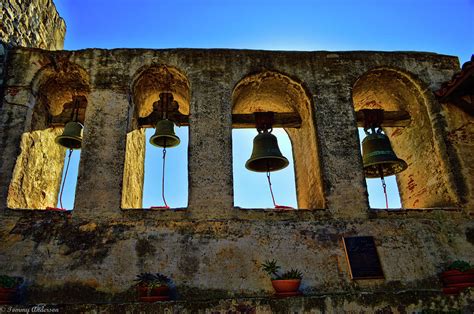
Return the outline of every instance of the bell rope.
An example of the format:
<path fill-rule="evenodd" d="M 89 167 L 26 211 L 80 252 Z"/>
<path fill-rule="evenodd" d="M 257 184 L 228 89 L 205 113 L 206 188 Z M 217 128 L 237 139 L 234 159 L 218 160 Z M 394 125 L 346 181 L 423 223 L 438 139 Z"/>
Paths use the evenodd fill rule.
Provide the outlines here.
<path fill-rule="evenodd" d="M 382 184 L 384 194 L 385 198 L 386 206 L 387 210 L 389 208 L 388 199 L 387 191 L 386 187 L 385 178 L 384 180 L 383 170 L 381 165 L 379 165 L 379 171 Z"/>
<path fill-rule="evenodd" d="M 266 174 L 268 182 L 271 195 L 274 206 L 275 207 L 277 207 L 277 204 L 276 204 L 273 192 L 272 187 L 270 176 L 270 171 L 267 171 L 267 174 Z"/>
<path fill-rule="evenodd" d="M 62 181 L 60 192 L 59 200 L 60 204 L 60 208 L 63 209 L 64 209 L 62 202 L 62 197 L 67 177 L 69 167 L 72 154 L 73 150 L 74 149 L 69 149 L 69 151 L 67 163 L 63 180 Z"/>
<path fill-rule="evenodd" d="M 165 208 L 169 208 L 165 198 L 165 172 L 166 154 L 166 138 L 165 140 L 165 144 L 163 148 L 163 155 L 162 176 L 162 198 L 165 205 Z"/>

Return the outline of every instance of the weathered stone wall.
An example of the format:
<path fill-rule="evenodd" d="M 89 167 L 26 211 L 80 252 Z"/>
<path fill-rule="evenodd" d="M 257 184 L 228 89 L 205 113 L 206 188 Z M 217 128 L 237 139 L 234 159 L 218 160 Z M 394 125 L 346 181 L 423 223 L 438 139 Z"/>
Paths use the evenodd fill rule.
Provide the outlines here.
<path fill-rule="evenodd" d="M 42 209 L 48 207 L 56 207 L 61 182 L 65 152 L 65 148 L 55 143 L 55 138 L 62 134 L 63 128 L 58 128 L 54 129 L 50 128 L 42 131 L 26 132 L 23 134 L 21 144 L 21 152 L 18 158 L 13 175 L 13 179 L 10 185 L 10 190 L 8 198 L 8 207 L 18 209 Z"/>
<path fill-rule="evenodd" d="M 174 280 L 178 299 L 183 300 L 267 296 L 273 292 L 268 276 L 258 268 L 264 260 L 275 258 L 284 268 L 297 267 L 303 271 L 302 291 L 305 295 L 323 298 L 341 298 L 347 302 L 353 301 L 350 295 L 365 293 L 372 296 L 374 304 L 389 298 L 391 305 L 416 304 L 434 296 L 441 297 L 441 283 L 438 276 L 446 262 L 456 257 L 471 261 L 474 257 L 473 222 L 461 214 L 442 211 L 427 214 L 413 213 L 389 213 L 379 214 L 366 221 L 329 219 L 324 214 L 255 212 L 242 214 L 240 219 L 212 220 L 200 220 L 188 219 L 185 213 L 166 213 L 156 217 L 160 213 L 132 211 L 119 220 L 86 221 L 50 213 L 3 217 L 0 233 L 3 241 L 0 261 L 4 272 L 21 275 L 29 279 L 29 303 L 74 303 L 131 302 L 135 299 L 133 283 L 136 274 L 146 271 L 158 271 L 170 275 Z M 384 280 L 351 281 L 341 236 L 370 235 L 374 236 L 385 276 Z M 403 297 L 396 294 L 409 291 L 413 293 L 412 297 Z"/>
<path fill-rule="evenodd" d="M 0 28 L 0 40 L 11 46 L 15 46 L 32 47 L 50 50 L 59 50 L 63 48 L 66 29 L 66 25 L 63 19 L 59 15 L 52 0 L 0 0 L 1 21 Z"/>
<path fill-rule="evenodd" d="M 125 160 L 123 181 L 122 202 L 121 207 L 124 209 L 139 208 L 143 208 L 142 204 L 144 184 L 145 166 L 145 158 L 146 140 L 145 129 L 140 129 L 129 132 L 127 135 L 126 150 Z"/>
<path fill-rule="evenodd" d="M 275 258 L 286 268 L 298 268 L 304 273 L 302 292 L 310 296 L 306 309 L 336 308 L 335 298 L 347 309 L 359 309 L 365 302 L 354 295 L 374 295 L 373 309 L 421 304 L 427 300 L 450 301 L 442 296 L 438 276 L 449 259 L 474 260 L 474 222 L 469 214 L 472 210 L 472 191 L 465 191 L 468 172 L 443 159 L 448 139 L 442 127 L 447 112 L 430 94 L 459 70 L 456 58 L 426 53 L 316 52 L 275 52 L 228 50 L 105 50 L 93 49 L 69 52 L 55 52 L 18 48 L 10 51 L 5 96 L 0 113 L 0 220 L 0 267 L 10 274 L 23 276 L 29 280 L 29 302 L 121 302 L 134 300 L 133 280 L 139 272 L 161 272 L 174 278 L 178 299 L 215 299 L 242 296 L 253 297 L 268 296 L 272 290 L 269 279 L 259 268 L 263 260 Z M 411 128 L 423 128 L 420 137 L 429 134 L 434 153 L 428 157 L 443 165 L 442 171 L 409 164 L 419 172 L 424 171 L 431 185 L 445 184 L 442 208 L 428 209 L 415 206 L 395 212 L 373 212 L 369 208 L 357 133 L 357 127 L 353 87 L 359 78 L 380 66 L 407 74 L 426 88 L 417 94 L 423 100 L 410 116 L 415 117 L 418 109 L 429 113 L 419 123 L 412 121 Z M 301 115 L 303 127 L 290 130 L 300 148 L 300 166 L 309 167 L 305 179 L 297 182 L 307 204 L 316 204 L 300 210 L 279 212 L 272 209 L 241 209 L 233 207 L 231 139 L 235 87 L 251 75 L 268 72 L 278 73 L 299 83 L 311 106 Z M 158 94 L 150 80 L 134 89 L 146 67 L 178 69 L 182 90 L 190 89 L 182 94 L 189 120 L 189 206 L 185 210 L 154 211 L 121 209 L 139 203 L 140 199 L 123 197 L 129 190 L 140 190 L 141 163 L 134 168 L 133 162 L 142 163 L 142 144 L 126 144 L 136 126 L 131 121 L 136 115 L 137 101 L 152 105 Z M 23 133 L 34 130 L 36 108 L 47 98 L 58 112 L 76 93 L 87 99 L 87 105 L 75 206 L 73 213 L 12 210 L 7 204 L 7 197 L 14 197 L 12 182 L 15 166 L 19 161 Z M 343 236 L 374 236 L 385 276 L 384 280 L 351 281 L 341 240 Z M 424 204 L 437 204 L 438 193 L 424 195 Z M 454 308 L 462 308 L 473 296 L 465 294 Z M 290 84 L 281 99 L 293 97 Z M 400 186 L 401 193 L 410 193 L 410 187 Z M 407 300 L 399 297 L 407 291 L 411 292 Z M 262 109 L 273 108 L 262 101 Z M 466 154 L 462 149 L 452 154 Z"/>
<path fill-rule="evenodd" d="M 6 55 L 7 53 L 6 46 L 4 46 L 4 44 L 0 42 L 0 95 L 2 95 L 3 88 L 4 74 L 4 64 L 6 60 Z"/>
<path fill-rule="evenodd" d="M 445 107 L 446 118 L 447 122 L 446 129 L 448 140 L 448 151 L 455 164 L 461 169 L 463 175 L 455 178 L 460 181 L 461 189 L 461 197 L 466 203 L 466 207 L 469 208 L 474 209 L 474 129 L 474 118 L 452 104 L 447 103 L 442 105 Z M 469 97 L 465 97 L 465 101 L 469 102 L 473 105 L 474 99 L 469 99 Z M 470 212 L 474 215 L 474 211 Z"/>

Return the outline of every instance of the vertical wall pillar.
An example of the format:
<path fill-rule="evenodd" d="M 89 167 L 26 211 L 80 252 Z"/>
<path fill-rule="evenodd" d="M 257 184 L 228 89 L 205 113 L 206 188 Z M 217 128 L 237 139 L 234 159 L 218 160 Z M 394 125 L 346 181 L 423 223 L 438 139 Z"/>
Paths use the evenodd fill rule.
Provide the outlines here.
<path fill-rule="evenodd" d="M 0 100 L 2 103 L 0 107 L 0 131 L 1 129 L 0 141 L 0 209 L 5 209 L 7 206 L 7 201 L 8 191 L 16 161 L 16 157 L 19 155 L 21 138 L 24 131 L 28 112 L 30 109 L 28 105 L 30 94 L 27 90 L 9 90 L 8 87 L 5 91 L 4 97 Z"/>
<path fill-rule="evenodd" d="M 83 135 L 83 141 L 76 194 L 75 203 L 76 214 L 86 218 L 97 216 L 115 217 L 121 215 L 121 198 L 124 164 L 129 103 L 127 94 L 113 90 L 93 90 L 89 95 Z"/>
<path fill-rule="evenodd" d="M 192 89 L 190 116 L 189 155 L 188 165 L 189 169 L 189 207 L 193 215 L 216 218 L 229 215 L 233 207 L 232 155 L 231 139 L 232 133 L 231 95 L 232 91 L 231 86 L 227 86 L 221 83 L 217 74 L 209 70 L 205 70 L 190 78 Z"/>
<path fill-rule="evenodd" d="M 363 167 L 358 138 L 358 133 L 350 86 L 330 85 L 318 86 L 318 90 L 314 92 L 314 102 L 317 108 L 315 112 L 318 135 L 321 146 L 321 165 L 325 174 L 324 181 L 325 193 L 327 201 L 327 207 L 336 217 L 347 218 L 361 218 L 367 216 L 368 204 L 368 196 L 364 180 Z"/>
<path fill-rule="evenodd" d="M 123 181 L 122 204 L 122 209 L 142 208 L 143 204 L 144 174 L 145 172 L 145 152 L 146 144 L 145 137 L 146 139 L 145 129 L 138 129 L 132 131 L 127 134 L 127 140 Z"/>

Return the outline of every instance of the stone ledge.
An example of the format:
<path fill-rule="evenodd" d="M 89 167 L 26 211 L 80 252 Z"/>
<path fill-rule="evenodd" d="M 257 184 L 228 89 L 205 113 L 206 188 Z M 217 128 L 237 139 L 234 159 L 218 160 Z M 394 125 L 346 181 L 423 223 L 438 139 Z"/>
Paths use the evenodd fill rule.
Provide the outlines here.
<path fill-rule="evenodd" d="M 308 210 L 306 209 L 284 210 L 266 209 L 244 209 L 236 207 L 230 213 L 215 217 L 204 216 L 200 215 L 198 209 L 180 208 L 165 210 L 139 209 L 122 209 L 120 217 L 103 217 L 99 220 L 104 221 L 110 220 L 113 221 L 131 222 L 143 220 L 164 221 L 228 221 L 226 220 L 257 221 L 314 221 L 341 220 L 338 218 L 334 218 L 329 210 L 321 209 Z M 447 219 L 461 219 L 463 218 L 472 219 L 472 215 L 466 214 L 465 209 L 450 207 L 447 208 L 405 209 L 399 210 L 368 210 L 368 220 L 381 219 L 404 219 L 408 218 L 429 219 L 436 219 L 441 217 Z M 12 209 L 8 208 L 2 211 L 0 208 L 0 216 L 15 218 L 27 218 L 31 216 L 37 219 L 56 217 L 63 217 L 71 219 L 89 220 L 82 214 L 80 218 L 75 216 L 77 209 L 70 211 L 49 211 L 42 209 Z M 355 220 L 359 221 L 362 219 L 346 219 L 349 221 Z M 91 220 L 98 217 L 90 217 Z"/>
<path fill-rule="evenodd" d="M 217 299 L 211 300 L 186 300 L 150 303 L 113 303 L 91 304 L 40 304 L 0 305 L 0 312 L 16 312 L 81 313 L 212 313 L 332 313 L 342 311 L 349 311 L 353 313 L 370 313 L 381 312 L 385 313 L 446 312 L 472 313 L 474 309 L 474 289 L 468 289 L 458 295 L 448 296 L 444 295 L 439 291 L 429 290 L 402 291 L 390 293 L 381 293 L 365 292 L 282 298 L 269 297 Z"/>
<path fill-rule="evenodd" d="M 389 209 L 369 209 L 369 219 L 382 219 L 387 218 L 391 219 L 410 218 L 414 218 L 431 219 L 436 217 L 455 218 L 463 218 L 461 217 L 469 218 L 467 213 L 470 212 L 464 208 L 456 207 L 441 207 L 437 208 L 413 208 Z"/>

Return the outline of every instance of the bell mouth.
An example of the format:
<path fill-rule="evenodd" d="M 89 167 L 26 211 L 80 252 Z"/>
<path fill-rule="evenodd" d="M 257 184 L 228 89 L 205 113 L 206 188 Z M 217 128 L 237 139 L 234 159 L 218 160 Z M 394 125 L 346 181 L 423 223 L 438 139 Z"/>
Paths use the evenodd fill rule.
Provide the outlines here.
<path fill-rule="evenodd" d="M 177 147 L 180 143 L 179 137 L 175 134 L 174 129 L 175 124 L 171 121 L 167 119 L 163 119 L 158 121 L 155 127 L 155 134 L 150 138 L 149 143 L 154 146 L 158 147 L 167 148 Z"/>
<path fill-rule="evenodd" d="M 380 178 L 380 165 L 382 165 L 382 172 L 384 177 L 386 177 L 400 173 L 408 167 L 407 163 L 403 160 L 398 158 L 394 160 L 376 162 L 364 167 L 365 177 L 368 178 Z"/>
<path fill-rule="evenodd" d="M 180 138 L 174 135 L 168 135 L 164 136 L 160 135 L 155 135 L 150 138 L 149 143 L 157 147 L 168 148 L 177 147 L 180 143 Z"/>
<path fill-rule="evenodd" d="M 250 158 L 246 163 L 245 166 L 248 170 L 256 172 L 271 172 L 280 170 L 285 168 L 289 165 L 289 161 L 284 157 L 280 157 L 271 157 L 273 158 L 265 157 Z"/>
<path fill-rule="evenodd" d="M 56 137 L 54 142 L 59 145 L 69 149 L 75 149 L 73 150 L 81 149 L 82 143 L 82 135 L 83 125 L 76 121 L 67 122 L 64 128 L 63 134 Z"/>
<path fill-rule="evenodd" d="M 55 138 L 55 143 L 66 148 L 76 150 L 81 149 L 82 141 L 83 140 L 76 138 L 78 137 L 66 136 L 59 136 Z"/>

